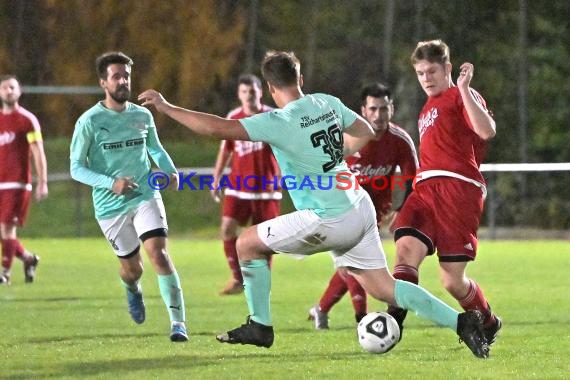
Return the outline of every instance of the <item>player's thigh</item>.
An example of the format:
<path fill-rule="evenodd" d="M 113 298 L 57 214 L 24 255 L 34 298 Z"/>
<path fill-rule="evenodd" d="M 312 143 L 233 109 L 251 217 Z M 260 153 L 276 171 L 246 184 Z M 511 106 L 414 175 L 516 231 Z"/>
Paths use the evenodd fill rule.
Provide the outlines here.
<path fill-rule="evenodd" d="M 403 246 L 412 241 L 409 237 L 417 239 L 427 247 L 427 254 L 433 254 L 435 251 L 435 245 L 434 241 L 437 228 L 433 211 L 435 200 L 433 200 L 429 192 L 423 184 L 419 184 L 417 188 L 410 195 L 399 212 L 394 223 L 394 239 L 397 245 Z M 414 243 L 410 246 L 413 251 Z M 406 237 L 402 242 L 399 241 Z M 400 250 L 405 248 L 401 246 Z"/>
<path fill-rule="evenodd" d="M 384 268 L 370 269 L 352 269 L 350 272 L 362 286 L 368 294 L 369 294 L 374 298 L 391 304 L 395 304 L 394 293 L 395 280 L 394 279 L 385 267 Z"/>
<path fill-rule="evenodd" d="M 361 224 L 357 217 L 344 215 L 333 218 L 321 218 L 311 210 L 301 210 L 283 215 L 261 223 L 256 226 L 258 237 L 269 248 L 274 251 L 300 258 L 316 253 L 338 249 L 344 252 L 357 245 L 361 235 Z"/>
<path fill-rule="evenodd" d="M 0 222 L 17 226 L 22 226 L 24 223 L 27 217 L 29 209 L 31 196 L 31 191 L 23 189 L 7 189 L 5 190 L 0 190 Z"/>
<path fill-rule="evenodd" d="M 168 225 L 166 213 L 163 201 L 159 198 L 152 198 L 139 206 L 134 210 L 133 223 L 139 236 L 140 237 L 147 232 L 158 229 L 164 229 L 168 230 Z"/>
<path fill-rule="evenodd" d="M 247 228 L 239 235 L 236 245 L 237 253 L 240 260 L 269 259 L 275 252 L 261 240 L 258 233 L 257 226 L 254 225 Z"/>
<path fill-rule="evenodd" d="M 440 187 L 440 202 L 441 206 L 436 214 L 436 224 L 438 227 L 435 239 L 435 243 L 440 261 L 449 262 L 454 262 L 469 261 L 475 258 L 477 250 L 477 233 L 483 208 L 483 200 L 481 190 L 472 184 L 457 180 L 450 180 L 445 183 L 445 187 Z"/>
<path fill-rule="evenodd" d="M 376 222 L 376 213 L 371 200 L 367 194 L 354 208 L 344 215 L 338 223 L 337 233 L 341 241 L 331 250 L 336 267 L 346 267 L 362 269 L 378 269 L 385 268 L 387 264 L 385 255 Z"/>
<path fill-rule="evenodd" d="M 236 196 L 224 196 L 223 200 L 222 209 L 222 216 L 225 217 L 231 218 L 237 221 L 240 226 L 243 226 L 247 224 L 251 217 L 252 210 L 251 207 L 251 200 L 246 200 L 235 197 Z"/>
<path fill-rule="evenodd" d="M 304 256 L 319 252 L 324 240 L 326 240 L 324 235 L 320 228 L 322 221 L 315 213 L 310 210 L 301 210 L 285 214 L 258 224 L 253 227 L 260 241 L 270 249 L 275 252 L 287 254 Z"/>
<path fill-rule="evenodd" d="M 120 258 L 125 258 L 134 253 L 140 246 L 139 238 L 133 223 L 133 214 L 129 212 L 115 216 L 115 217 L 97 220 L 103 234 L 111 246 L 116 255 Z"/>

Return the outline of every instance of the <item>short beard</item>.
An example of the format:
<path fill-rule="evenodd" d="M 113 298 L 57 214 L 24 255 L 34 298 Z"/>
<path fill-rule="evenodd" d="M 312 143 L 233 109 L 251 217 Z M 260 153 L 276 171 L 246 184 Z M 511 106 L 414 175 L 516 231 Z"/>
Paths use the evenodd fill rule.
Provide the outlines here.
<path fill-rule="evenodd" d="M 109 92 L 110 97 L 115 101 L 120 104 L 123 104 L 130 99 L 131 95 L 131 91 L 129 89 L 125 89 L 125 91 L 120 91 L 124 89 L 118 89 L 113 93 Z"/>
<path fill-rule="evenodd" d="M 0 106 L 5 107 L 3 106 L 10 108 L 14 107 L 16 105 L 17 101 L 11 101 L 1 100 L 0 102 Z"/>

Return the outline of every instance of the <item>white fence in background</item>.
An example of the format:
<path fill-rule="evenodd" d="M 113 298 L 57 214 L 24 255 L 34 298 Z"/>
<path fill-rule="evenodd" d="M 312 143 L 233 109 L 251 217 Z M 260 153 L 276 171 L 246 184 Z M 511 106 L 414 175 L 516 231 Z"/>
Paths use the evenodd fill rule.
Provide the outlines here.
<path fill-rule="evenodd" d="M 550 173 L 554 175 L 558 172 L 570 172 L 570 163 L 489 163 L 481 165 L 481 170 L 488 179 L 488 195 L 486 201 L 486 216 L 485 223 L 488 230 L 485 235 L 488 239 L 493 239 L 497 238 L 496 212 L 501 202 L 497 195 L 495 187 L 495 183 L 498 177 L 504 173 L 527 173 L 531 172 Z M 178 168 L 179 172 L 188 173 L 196 173 L 197 176 L 206 175 L 210 175 L 214 172 L 212 167 L 190 167 L 186 168 Z M 70 181 L 71 178 L 69 173 L 54 173 L 48 175 L 48 182 Z M 570 178 L 568 184 L 570 188 Z M 556 179 L 552 176 L 552 180 Z"/>

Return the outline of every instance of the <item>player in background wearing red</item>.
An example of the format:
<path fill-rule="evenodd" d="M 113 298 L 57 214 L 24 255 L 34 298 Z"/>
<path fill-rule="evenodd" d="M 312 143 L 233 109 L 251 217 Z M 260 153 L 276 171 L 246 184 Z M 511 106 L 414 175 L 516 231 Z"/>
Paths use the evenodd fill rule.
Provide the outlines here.
<path fill-rule="evenodd" d="M 221 235 L 225 255 L 232 274 L 226 285 L 219 291 L 220 295 L 240 294 L 243 290 L 243 280 L 238 260 L 236 245 L 239 227 L 245 226 L 249 223 L 256 224 L 277 217 L 280 213 L 280 201 L 283 195 L 276 186 L 266 184 L 272 180 L 278 181 L 279 169 L 269 145 L 263 142 L 256 142 L 235 140 L 222 140 L 215 164 L 213 188 L 211 194 L 215 201 L 219 202 L 221 197 L 220 180 L 224 191 L 222 208 Z M 260 113 L 271 111 L 272 108 L 261 103 L 262 93 L 261 81 L 257 76 L 249 74 L 239 76 L 237 94 L 241 106 L 229 112 L 227 119 L 240 119 Z M 225 169 L 231 162 L 231 170 L 227 179 L 231 186 L 225 187 L 222 178 Z M 246 176 L 253 176 L 245 182 Z M 263 178 L 267 179 L 266 183 L 261 182 Z"/>
<path fill-rule="evenodd" d="M 38 202 L 48 196 L 46 157 L 44 151 L 40 124 L 34 115 L 19 105 L 19 99 L 21 95 L 21 88 L 18 79 L 13 75 L 0 76 L 0 97 L 2 104 L 2 110 L 0 114 L 0 160 L 1 164 L 0 173 L 0 230 L 2 242 L 2 272 L 0 276 L 0 284 L 9 285 L 11 280 L 11 268 L 14 256 L 23 261 L 25 282 L 29 283 L 33 282 L 39 257 L 25 250 L 17 236 L 17 228 L 23 226 L 28 213 L 32 188 L 32 180 L 30 158 L 31 153 L 37 177 L 37 182 L 35 190 L 35 197 Z"/>
<path fill-rule="evenodd" d="M 376 178 L 373 183 L 363 183 L 362 186 L 370 195 L 377 213 L 377 223 L 380 228 L 383 220 L 388 222 L 390 227 L 401 206 L 392 212 L 392 189 L 405 187 L 404 201 L 412 190 L 412 184 L 418 164 L 416 150 L 412 139 L 406 131 L 395 124 L 391 122 L 394 112 L 392 93 L 389 87 L 381 83 L 373 83 L 363 88 L 361 95 L 361 114 L 371 125 L 376 136 L 356 154 L 346 158 L 347 163 L 352 172 L 370 178 Z M 357 323 L 367 314 L 367 302 L 366 293 L 356 279 L 342 270 L 336 270 L 318 304 L 309 310 L 309 319 L 315 321 L 315 329 L 328 329 L 328 314 L 331 309 L 348 291 L 350 295 Z M 401 172 L 397 177 L 393 177 L 398 166 Z"/>
<path fill-rule="evenodd" d="M 489 344 L 493 343 L 501 326 L 501 320 L 493 314 L 480 286 L 466 275 L 466 264 L 475 259 L 477 252 L 477 231 L 482 213 L 486 190 L 486 183 L 479 169 L 485 154 L 486 142 L 496 135 L 496 124 L 481 95 L 469 87 L 474 74 L 474 65 L 466 62 L 461 65 L 457 85 L 453 84 L 449 48 L 442 40 L 420 41 L 410 58 L 420 84 L 428 98 L 420 114 L 418 123 L 420 139 L 419 150 L 420 164 L 415 187 L 395 220 L 396 259 L 393 277 L 417 284 L 419 280 L 418 268 L 424 259 L 436 251 L 439 259 L 441 280 L 445 288 L 465 310 L 478 310 L 484 315 L 484 333 Z M 407 311 L 390 306 L 388 311 L 399 323 L 401 330 Z"/>

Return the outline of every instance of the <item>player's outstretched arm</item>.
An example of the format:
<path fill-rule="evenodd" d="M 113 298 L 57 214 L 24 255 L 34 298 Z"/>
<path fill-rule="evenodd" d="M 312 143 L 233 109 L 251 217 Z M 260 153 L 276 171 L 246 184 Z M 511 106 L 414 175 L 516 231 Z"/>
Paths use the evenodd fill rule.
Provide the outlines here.
<path fill-rule="evenodd" d="M 185 109 L 174 105 L 170 103 L 156 90 L 151 89 L 143 92 L 138 96 L 138 100 L 141 101 L 143 106 L 152 105 L 160 112 L 166 115 L 195 132 L 199 134 L 212 136 L 224 139 L 239 140 L 250 140 L 249 136 L 244 128 L 238 120 L 230 120 L 214 115 Z"/>
<path fill-rule="evenodd" d="M 362 118 L 359 117 L 348 127 L 344 130 L 344 141 L 343 154 L 345 157 L 353 154 L 360 150 L 374 136 L 374 132 L 372 128 L 369 123 Z"/>
<path fill-rule="evenodd" d="M 460 75 L 457 80 L 457 84 L 466 110 L 475 132 L 484 140 L 488 140 L 494 137 L 496 133 L 496 126 L 495 122 L 487 110 L 475 98 L 473 94 L 469 89 L 469 85 L 474 73 L 474 66 L 468 62 L 464 62 L 460 68 Z"/>

